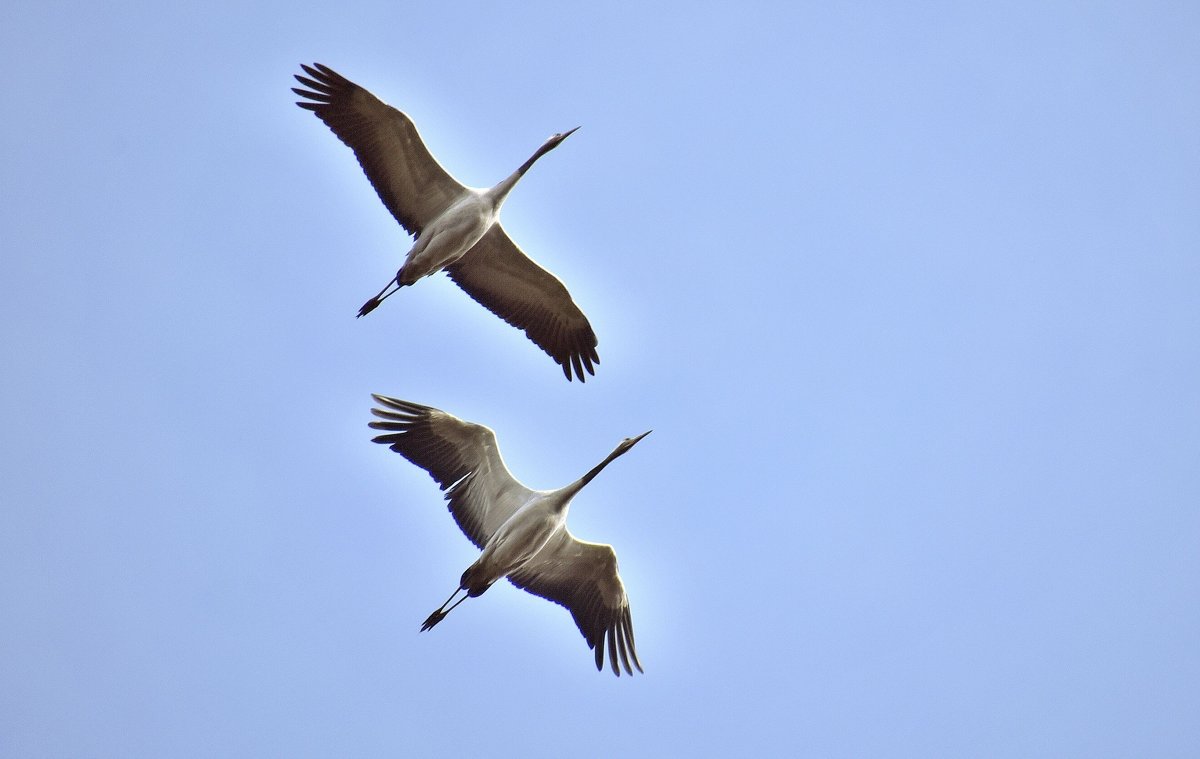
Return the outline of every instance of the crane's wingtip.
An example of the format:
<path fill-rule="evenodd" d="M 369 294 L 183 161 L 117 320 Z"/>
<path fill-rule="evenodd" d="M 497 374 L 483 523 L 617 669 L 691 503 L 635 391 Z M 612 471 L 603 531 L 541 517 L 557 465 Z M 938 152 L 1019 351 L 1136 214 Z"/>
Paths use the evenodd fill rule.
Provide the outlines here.
<path fill-rule="evenodd" d="M 437 409 L 408 401 L 380 394 L 372 393 L 372 398 L 386 409 L 371 409 L 374 414 L 385 418 L 410 422 L 422 416 L 436 413 Z M 395 414 L 396 410 L 402 414 Z"/>
<path fill-rule="evenodd" d="M 560 366 L 567 380 L 573 382 L 576 378 L 582 383 L 586 382 L 588 376 L 596 376 L 594 364 L 599 364 L 599 359 L 594 356 L 590 358 L 582 354 L 577 353 L 556 361 Z"/>

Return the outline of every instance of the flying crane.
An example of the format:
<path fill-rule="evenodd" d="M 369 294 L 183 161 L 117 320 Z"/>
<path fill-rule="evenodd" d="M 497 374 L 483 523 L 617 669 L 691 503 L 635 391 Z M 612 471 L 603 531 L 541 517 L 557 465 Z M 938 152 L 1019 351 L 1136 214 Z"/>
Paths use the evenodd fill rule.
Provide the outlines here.
<path fill-rule="evenodd" d="M 533 261 L 512 241 L 499 222 L 500 208 L 515 185 L 539 158 L 560 144 L 579 127 L 551 136 L 513 173 L 489 189 L 472 188 L 459 183 L 437 162 L 423 142 L 410 118 L 328 67 L 318 63 L 300 66 L 308 76 L 293 75 L 307 89 L 291 88 L 304 99 L 295 104 L 315 113 L 353 152 L 381 200 L 400 225 L 416 238 L 395 278 L 361 307 L 358 316 L 363 317 L 400 288 L 442 270 L 476 301 L 525 334 L 560 365 L 568 380 L 594 373 L 598 341 L 589 322 L 560 280 Z"/>
<path fill-rule="evenodd" d="M 578 540 L 565 526 L 571 499 L 611 462 L 628 451 L 649 432 L 624 440 L 603 460 L 577 480 L 557 490 L 540 491 L 527 488 L 511 474 L 502 460 L 494 432 L 486 426 L 467 422 L 433 408 L 380 395 L 372 395 L 382 408 L 371 409 L 382 421 L 372 421 L 369 426 L 386 433 L 373 438 L 427 471 L 445 492 L 450 511 L 461 530 L 483 553 L 462 574 L 458 589 L 422 624 L 421 631 L 430 629 L 467 598 L 480 596 L 500 578 L 507 577 L 515 586 L 566 607 L 590 648 L 594 649 L 597 669 L 602 669 L 606 649 L 613 673 L 619 676 L 618 659 L 627 674 L 643 670 L 636 652 L 629 601 L 618 571 L 616 555 L 612 546 Z"/>

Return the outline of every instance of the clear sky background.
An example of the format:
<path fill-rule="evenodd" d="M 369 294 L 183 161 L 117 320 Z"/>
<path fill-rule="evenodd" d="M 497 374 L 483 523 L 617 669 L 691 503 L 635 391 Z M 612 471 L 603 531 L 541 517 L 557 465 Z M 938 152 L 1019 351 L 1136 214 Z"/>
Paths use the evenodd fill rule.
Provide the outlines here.
<path fill-rule="evenodd" d="M 0 441 L 0 754 L 13 757 L 444 756 L 1195 757 L 1200 747 L 1200 9 L 1192 2 L 753 4 L 362 3 L 7 3 L 1 11 L 0 242 L 2 249 Z M 288 92 L 300 62 L 323 61 L 410 114 L 440 161 L 468 185 L 498 182 L 556 130 L 583 128 L 534 167 L 503 208 L 511 236 L 567 284 L 599 333 L 601 366 L 588 384 L 568 383 L 547 356 L 440 276 L 405 290 L 362 321 L 354 313 L 394 273 L 411 242 L 382 207 L 347 149 Z M 656 431 L 581 493 L 570 514 L 575 534 L 615 545 L 632 607 L 645 676 L 600 675 L 566 611 L 500 583 L 425 635 L 417 629 L 475 557 L 425 473 L 370 440 L 370 392 L 415 400 L 494 427 L 510 467 L 530 487 L 559 487 L 586 471 L 626 435 Z"/>

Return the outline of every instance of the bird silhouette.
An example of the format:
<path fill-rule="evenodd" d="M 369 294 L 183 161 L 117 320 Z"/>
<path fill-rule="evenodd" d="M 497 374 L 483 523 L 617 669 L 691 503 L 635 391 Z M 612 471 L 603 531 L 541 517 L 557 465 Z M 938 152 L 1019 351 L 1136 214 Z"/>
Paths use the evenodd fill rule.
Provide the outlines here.
<path fill-rule="evenodd" d="M 359 309 L 360 318 L 375 309 L 386 297 L 422 278 L 443 270 L 475 300 L 526 335 L 559 364 L 568 380 L 595 373 L 598 340 L 589 322 L 560 280 L 532 260 L 512 241 L 499 222 L 500 208 L 513 188 L 539 158 L 560 144 L 579 127 L 552 136 L 510 175 L 489 189 L 470 188 L 457 181 L 437 162 L 423 142 L 410 118 L 328 67 L 318 63 L 301 66 L 307 76 L 296 74 L 295 79 L 307 89 L 291 88 L 304 99 L 296 104 L 316 114 L 355 154 L 361 167 L 386 207 L 402 227 L 416 238 L 396 276 Z"/>
<path fill-rule="evenodd" d="M 619 574 L 613 546 L 578 540 L 565 526 L 572 498 L 611 462 L 628 451 L 650 432 L 622 440 L 606 458 L 572 483 L 556 490 L 529 490 L 511 474 L 502 460 L 494 432 L 486 426 L 467 422 L 434 408 L 380 395 L 372 395 L 381 407 L 371 411 L 382 420 L 369 423 L 371 428 L 385 432 L 373 438 L 427 471 L 445 492 L 450 511 L 461 530 L 483 553 L 465 570 L 454 593 L 424 621 L 421 631 L 430 629 L 467 598 L 480 596 L 500 578 L 507 577 L 515 586 L 566 607 L 595 656 L 596 669 L 602 669 L 606 649 L 613 673 L 619 676 L 618 657 L 627 675 L 643 671 L 636 651 L 629 601 Z"/>

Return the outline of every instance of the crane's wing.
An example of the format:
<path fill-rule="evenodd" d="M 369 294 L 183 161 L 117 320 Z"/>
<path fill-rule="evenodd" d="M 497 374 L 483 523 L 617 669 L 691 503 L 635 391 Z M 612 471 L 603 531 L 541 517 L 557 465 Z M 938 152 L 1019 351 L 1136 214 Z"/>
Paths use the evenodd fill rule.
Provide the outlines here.
<path fill-rule="evenodd" d="M 585 381 L 584 369 L 594 375 L 593 365 L 600 363 L 596 348 L 598 340 L 587 318 L 573 300 L 562 282 L 525 255 L 497 223 L 460 259 L 447 269 L 451 278 L 475 300 L 511 325 L 520 329 L 561 366 L 568 380 L 572 380 L 572 369 L 581 382 Z"/>
<path fill-rule="evenodd" d="M 453 178 L 435 159 L 422 141 L 414 124 L 406 114 L 384 103 L 368 91 L 320 63 L 302 67 L 309 76 L 293 75 L 308 90 L 292 88 L 293 92 L 308 100 L 295 103 L 315 113 L 355 154 L 363 170 L 384 204 L 403 227 L 415 236 L 465 191 L 465 187 Z"/>
<path fill-rule="evenodd" d="M 643 673 L 636 651 L 628 598 L 618 572 L 616 556 L 612 546 L 578 540 L 564 529 L 553 536 L 541 550 L 517 571 L 509 575 L 510 581 L 519 588 L 568 608 L 589 647 L 595 650 L 595 660 L 598 670 L 603 669 L 604 653 L 606 648 L 613 673 L 619 676 L 618 655 L 626 673 L 633 675 L 631 664 Z"/>
<path fill-rule="evenodd" d="M 428 472 L 443 490 L 451 513 L 459 527 L 478 548 L 482 549 L 490 537 L 533 493 L 513 477 L 502 460 L 494 432 L 485 426 L 464 421 L 437 409 L 373 393 L 373 397 L 383 408 L 373 408 L 371 412 L 385 421 L 371 421 L 370 428 L 389 432 L 373 438 L 373 442 L 389 445 L 391 449 Z"/>

